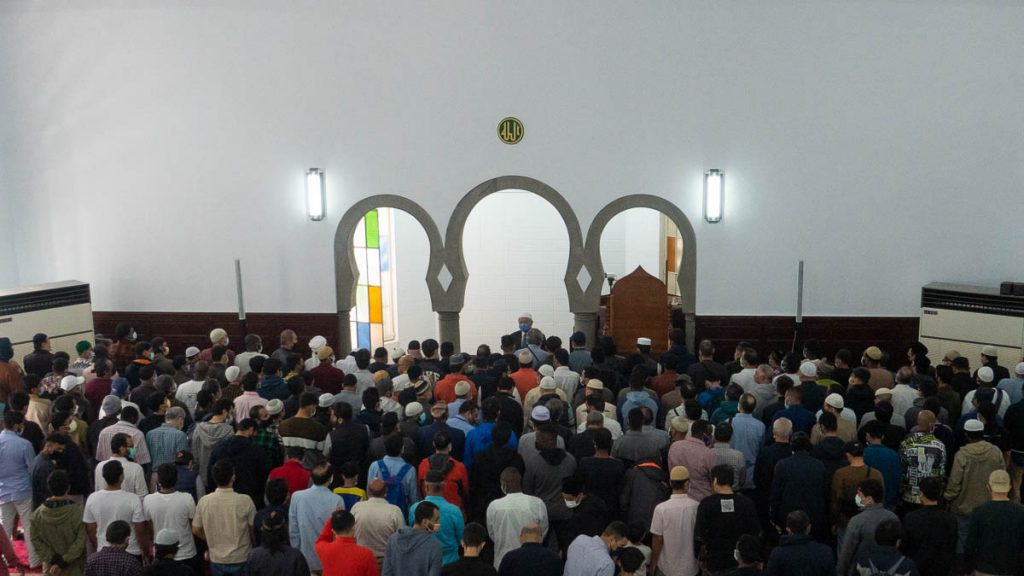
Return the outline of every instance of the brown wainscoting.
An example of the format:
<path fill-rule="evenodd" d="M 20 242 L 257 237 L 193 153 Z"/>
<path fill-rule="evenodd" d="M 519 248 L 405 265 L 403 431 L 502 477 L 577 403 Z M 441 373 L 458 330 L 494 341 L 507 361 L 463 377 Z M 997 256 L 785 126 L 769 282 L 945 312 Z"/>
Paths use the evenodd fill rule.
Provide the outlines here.
<path fill-rule="evenodd" d="M 218 327 L 225 329 L 229 335 L 231 348 L 237 352 L 244 351 L 244 334 L 236 313 L 166 312 L 129 312 L 93 311 L 95 332 L 111 336 L 117 323 L 130 322 L 142 340 L 162 335 L 167 341 L 173 354 L 182 354 L 187 346 L 196 346 L 202 348 L 209 346 L 209 331 Z M 280 332 L 289 328 L 297 332 L 299 341 L 295 351 L 308 358 L 309 353 L 308 342 L 315 335 L 323 335 L 332 347 L 337 347 L 337 315 L 330 313 L 248 313 L 247 318 L 248 333 L 261 336 L 265 353 L 269 353 L 278 348 Z"/>
<path fill-rule="evenodd" d="M 918 339 L 920 320 L 916 317 L 838 317 L 804 317 L 797 344 L 798 352 L 805 340 L 813 338 L 820 342 L 824 353 L 830 356 L 840 349 L 852 350 L 856 361 L 865 348 L 874 345 L 888 353 L 895 363 L 905 359 L 907 344 Z M 776 349 L 789 351 L 793 345 L 795 324 L 793 317 L 773 316 L 703 316 L 697 315 L 695 331 L 697 340 L 710 339 L 716 344 L 716 360 L 723 362 L 731 360 L 733 351 L 740 341 L 749 341 L 766 359 L 768 351 Z M 890 368 L 896 368 L 900 364 L 895 364 Z"/>
<path fill-rule="evenodd" d="M 140 339 L 162 336 L 168 341 L 174 354 L 181 354 L 187 346 L 207 347 L 209 331 L 218 326 L 228 331 L 232 350 L 244 351 L 242 327 L 235 313 L 167 312 L 127 312 L 95 311 L 93 315 L 96 332 L 112 336 L 117 322 L 130 322 L 137 331 Z M 820 341 L 824 352 L 830 355 L 839 349 L 846 348 L 858 355 L 868 346 L 877 345 L 896 359 L 905 358 L 906 344 L 918 339 L 918 317 L 846 317 L 804 317 L 798 345 L 812 337 Z M 696 340 L 709 339 L 716 343 L 717 360 L 723 362 L 731 360 L 732 351 L 740 341 L 750 341 L 764 357 L 772 349 L 790 350 L 793 342 L 794 322 L 792 317 L 774 316 L 696 316 Z M 308 341 L 315 335 L 323 335 L 333 347 L 337 346 L 337 315 L 330 313 L 249 313 L 247 317 L 248 332 L 263 337 L 264 352 L 269 353 L 277 348 L 281 331 L 288 328 L 295 330 L 299 339 L 296 351 L 308 357 Z"/>

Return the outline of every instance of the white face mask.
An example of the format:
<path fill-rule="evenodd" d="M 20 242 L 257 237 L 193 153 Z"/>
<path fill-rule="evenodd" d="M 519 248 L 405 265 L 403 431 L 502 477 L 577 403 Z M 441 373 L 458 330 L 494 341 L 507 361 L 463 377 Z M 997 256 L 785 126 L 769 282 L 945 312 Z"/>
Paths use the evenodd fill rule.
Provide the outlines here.
<path fill-rule="evenodd" d="M 228 346 L 230 342 L 230 339 L 227 337 L 225 337 L 224 342 L 224 346 Z"/>
<path fill-rule="evenodd" d="M 863 502 L 860 494 L 856 494 L 855 497 L 855 503 L 858 508 L 863 508 L 866 506 Z"/>
<path fill-rule="evenodd" d="M 576 508 L 579 504 L 579 502 L 575 500 L 565 500 L 565 504 L 567 508 L 571 509 Z"/>
<path fill-rule="evenodd" d="M 734 558 L 738 564 L 739 563 L 741 562 L 741 557 L 739 551 L 736 549 L 734 549 Z"/>

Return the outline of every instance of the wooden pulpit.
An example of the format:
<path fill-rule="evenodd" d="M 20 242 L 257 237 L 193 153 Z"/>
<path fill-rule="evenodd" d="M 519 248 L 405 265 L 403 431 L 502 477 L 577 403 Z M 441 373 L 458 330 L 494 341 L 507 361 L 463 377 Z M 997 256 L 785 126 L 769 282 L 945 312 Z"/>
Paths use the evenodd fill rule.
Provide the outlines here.
<path fill-rule="evenodd" d="M 613 336 L 620 354 L 628 354 L 634 351 L 637 338 L 643 337 L 650 338 L 652 342 L 652 355 L 656 358 L 669 348 L 668 338 L 669 320 L 668 295 L 665 283 L 638 266 L 634 271 L 614 283 L 608 300 L 607 333 Z"/>

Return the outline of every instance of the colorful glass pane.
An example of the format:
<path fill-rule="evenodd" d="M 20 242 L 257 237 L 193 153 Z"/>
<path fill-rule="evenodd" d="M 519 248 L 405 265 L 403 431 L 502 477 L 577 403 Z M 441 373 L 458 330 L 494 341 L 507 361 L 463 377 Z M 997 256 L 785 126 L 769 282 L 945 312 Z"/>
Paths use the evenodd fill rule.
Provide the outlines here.
<path fill-rule="evenodd" d="M 380 286 L 368 286 L 369 319 L 370 323 L 382 323 L 383 321 L 382 311 L 381 290 Z"/>
<path fill-rule="evenodd" d="M 354 256 L 359 275 L 357 280 L 357 284 L 362 285 L 366 285 L 368 281 L 367 260 L 367 248 L 354 248 Z"/>
<path fill-rule="evenodd" d="M 370 326 L 370 341 L 371 347 L 369 348 L 372 352 L 374 348 L 383 346 L 384 341 L 383 336 L 383 329 L 381 324 L 371 323 Z"/>
<path fill-rule="evenodd" d="M 365 283 L 371 286 L 381 286 L 381 274 L 379 250 L 375 249 L 367 249 L 366 254 L 367 268 L 366 266 L 367 276 Z"/>
<path fill-rule="evenodd" d="M 378 217 L 378 210 L 372 210 L 367 213 L 364 219 L 365 225 L 365 230 L 366 246 L 369 248 L 377 248 L 379 244 Z"/>
<path fill-rule="evenodd" d="M 361 285 L 357 287 L 356 294 L 356 322 L 369 322 L 369 288 L 365 286 Z"/>
<path fill-rule="evenodd" d="M 353 238 L 353 246 L 357 248 L 362 248 L 366 247 L 366 240 L 365 223 L 364 219 L 361 219 L 356 228 Z"/>
<path fill-rule="evenodd" d="M 358 322 L 357 325 L 357 347 L 359 348 L 372 349 L 371 337 L 370 324 L 362 322 Z"/>

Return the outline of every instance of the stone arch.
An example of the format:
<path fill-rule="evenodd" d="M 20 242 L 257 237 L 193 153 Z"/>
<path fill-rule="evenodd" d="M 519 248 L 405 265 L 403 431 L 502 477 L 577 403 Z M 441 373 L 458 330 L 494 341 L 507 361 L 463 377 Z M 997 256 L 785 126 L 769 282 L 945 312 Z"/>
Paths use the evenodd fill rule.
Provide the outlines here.
<path fill-rule="evenodd" d="M 603 231 L 612 218 L 620 213 L 633 208 L 650 208 L 662 213 L 674 222 L 680 233 L 683 244 L 677 281 L 683 309 L 686 319 L 687 344 L 693 349 L 696 287 L 696 267 L 697 261 L 696 238 L 693 226 L 688 217 L 674 204 L 659 196 L 644 194 L 635 194 L 618 198 L 602 208 L 594 218 L 588 230 L 585 247 L 584 265 L 590 272 L 591 282 L 584 288 L 585 307 L 577 311 L 577 329 L 583 329 L 580 319 L 581 313 L 587 315 L 582 319 L 593 323 L 593 316 L 600 308 L 601 286 L 605 274 L 600 252 L 600 242 Z"/>
<path fill-rule="evenodd" d="M 338 323 L 338 335 L 340 354 L 348 354 L 352 348 L 351 335 L 349 322 L 351 309 L 356 305 L 356 291 L 359 274 L 354 255 L 353 236 L 359 222 L 367 212 L 376 208 L 390 208 L 403 211 L 410 215 L 422 226 L 428 239 L 430 256 L 427 273 L 426 281 L 433 309 L 437 310 L 445 292 L 438 279 L 438 274 L 444 262 L 444 248 L 441 236 L 436 224 L 428 212 L 415 202 L 405 197 L 396 195 L 375 195 L 358 201 L 345 212 L 336 230 L 334 242 L 335 275 Z"/>
<path fill-rule="evenodd" d="M 446 291 L 442 307 L 438 308 L 441 335 L 459 346 L 459 314 L 464 306 L 465 296 L 469 276 L 462 247 L 465 226 L 469 216 L 475 206 L 489 195 L 506 190 L 521 190 L 533 193 L 550 203 L 560 215 L 565 224 L 569 239 L 569 258 L 563 280 L 567 290 L 570 310 L 574 311 L 585 302 L 584 292 L 576 278 L 583 266 L 584 245 L 582 231 L 576 214 L 566 199 L 552 187 L 538 180 L 524 176 L 507 175 L 488 180 L 473 188 L 458 202 L 448 222 L 445 241 L 445 267 L 451 279 Z"/>

